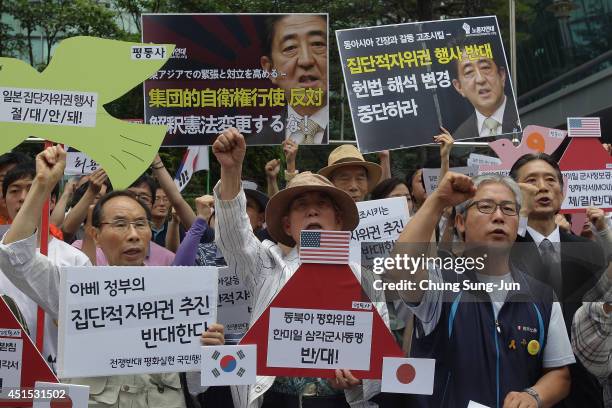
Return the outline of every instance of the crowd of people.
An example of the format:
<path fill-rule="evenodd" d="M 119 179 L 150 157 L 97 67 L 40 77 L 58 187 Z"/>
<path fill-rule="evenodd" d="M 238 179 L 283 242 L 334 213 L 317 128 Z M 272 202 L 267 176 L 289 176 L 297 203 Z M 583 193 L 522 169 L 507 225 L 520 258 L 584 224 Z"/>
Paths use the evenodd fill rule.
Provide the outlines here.
<path fill-rule="evenodd" d="M 356 202 L 394 197 L 406 198 L 410 220 L 396 242 L 394 253 L 416 257 L 432 251 L 441 257 L 488 255 L 485 269 L 458 274 L 454 270 L 426 266 L 412 274 L 398 268 L 385 271 L 385 281 L 435 282 L 519 283 L 517 287 L 487 293 L 481 290 L 410 290 L 399 292 L 396 300 L 386 299 L 387 293 L 368 288 L 375 276 L 359 264 L 350 265 L 406 356 L 436 359 L 433 395 L 406 395 L 381 392 L 380 380 L 361 380 L 346 369 L 335 370 L 335 379 L 258 376 L 256 383 L 248 386 L 200 388 L 198 373 L 170 373 L 66 379 L 62 381 L 90 386 L 90 407 L 376 407 L 466 407 L 472 401 L 491 407 L 612 407 L 611 335 L 612 221 L 601 208 L 586 209 L 587 223 L 580 236 L 573 233 L 566 218 L 559 215 L 565 183 L 556 160 L 545 154 L 526 154 L 513 165 L 509 176 L 485 175 L 472 178 L 448 170 L 453 138 L 445 129 L 433 140 L 440 145 L 440 183 L 428 196 L 420 168 L 403 179 L 392 177 L 389 152 L 379 153 L 380 164 L 367 161 L 354 145 L 340 145 L 329 154 L 328 165 L 314 172 L 297 167 L 298 144 L 289 138 L 282 144 L 287 166 L 279 188 L 280 160 L 274 160 L 266 164 L 267 194 L 241 179 L 246 143 L 237 129 L 231 128 L 219 135 L 211 149 L 221 168 L 221 176 L 212 193 L 195 199 L 195 212 L 181 194 L 159 156 L 152 161 L 150 174 L 144 174 L 125 190 L 113 190 L 103 169 L 67 182 L 59 193 L 67 155 L 60 146 L 48 147 L 33 159 L 15 152 L 0 155 L 1 221 L 9 226 L 0 244 L 0 292 L 30 337 L 36 338 L 38 305 L 45 310 L 43 355 L 53 370 L 56 364 L 59 299 L 59 269 L 63 266 L 160 266 L 181 265 L 228 266 L 251 291 L 252 325 L 300 266 L 298 246 L 301 230 L 353 230 L 360 223 Z M 40 255 L 40 215 L 48 197 L 51 205 L 47 255 Z M 222 324 L 214 324 L 200 337 L 203 345 L 222 345 L 227 341 Z"/>

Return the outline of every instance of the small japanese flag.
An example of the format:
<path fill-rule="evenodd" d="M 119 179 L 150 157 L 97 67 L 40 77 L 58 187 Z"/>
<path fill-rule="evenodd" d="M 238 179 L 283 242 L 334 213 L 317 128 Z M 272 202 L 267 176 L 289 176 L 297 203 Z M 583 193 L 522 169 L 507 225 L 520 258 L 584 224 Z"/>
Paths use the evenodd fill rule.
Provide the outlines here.
<path fill-rule="evenodd" d="M 202 346 L 201 386 L 230 385 L 245 385 L 254 384 L 256 380 L 256 345 L 243 345 L 227 346 Z"/>
<path fill-rule="evenodd" d="M 52 398 L 47 398 L 35 399 L 32 406 L 34 408 L 51 408 L 55 407 L 88 408 L 89 393 L 89 386 L 83 385 L 78 385 L 62 383 L 53 383 L 37 381 L 36 380 L 34 390 L 45 390 L 43 393 Z"/>
<path fill-rule="evenodd" d="M 383 364 L 382 381 L 381 388 L 382 392 L 431 395 L 433 390 L 435 367 L 435 359 L 429 359 L 383 357 Z"/>

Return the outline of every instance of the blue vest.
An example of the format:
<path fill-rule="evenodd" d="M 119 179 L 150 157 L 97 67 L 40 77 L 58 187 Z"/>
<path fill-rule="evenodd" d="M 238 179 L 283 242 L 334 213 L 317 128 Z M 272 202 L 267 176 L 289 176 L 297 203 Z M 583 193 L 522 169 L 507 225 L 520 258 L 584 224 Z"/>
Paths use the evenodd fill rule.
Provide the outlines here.
<path fill-rule="evenodd" d="M 440 319 L 435 329 L 429 335 L 416 337 L 418 331 L 422 333 L 422 327 L 416 319 L 411 352 L 411 357 L 436 358 L 434 388 L 432 396 L 415 396 L 415 406 L 437 408 L 466 408 L 470 400 L 492 407 L 501 408 L 506 395 L 512 391 L 520 391 L 535 384 L 543 374 L 542 365 L 544 350 L 552 308 L 553 292 L 551 288 L 520 272 L 512 272 L 513 281 L 520 284 L 520 290 L 509 291 L 496 320 L 489 294 L 484 291 L 464 290 L 458 293 L 445 293 Z M 458 275 L 451 271 L 444 271 L 443 276 L 445 282 L 478 282 L 473 274 Z M 531 341 L 536 341 L 540 349 L 534 354 L 528 353 L 528 346 Z"/>

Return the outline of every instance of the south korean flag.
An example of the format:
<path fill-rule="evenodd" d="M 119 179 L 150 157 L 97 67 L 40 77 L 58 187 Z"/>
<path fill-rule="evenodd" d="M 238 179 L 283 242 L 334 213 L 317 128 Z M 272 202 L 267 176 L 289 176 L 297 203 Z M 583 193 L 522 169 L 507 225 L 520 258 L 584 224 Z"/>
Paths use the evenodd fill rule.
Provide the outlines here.
<path fill-rule="evenodd" d="M 254 384 L 256 380 L 256 345 L 241 345 L 231 346 L 228 345 L 224 346 L 203 346 L 201 349 L 202 358 L 201 375 L 201 385 L 206 386 L 229 385 L 245 385 Z"/>

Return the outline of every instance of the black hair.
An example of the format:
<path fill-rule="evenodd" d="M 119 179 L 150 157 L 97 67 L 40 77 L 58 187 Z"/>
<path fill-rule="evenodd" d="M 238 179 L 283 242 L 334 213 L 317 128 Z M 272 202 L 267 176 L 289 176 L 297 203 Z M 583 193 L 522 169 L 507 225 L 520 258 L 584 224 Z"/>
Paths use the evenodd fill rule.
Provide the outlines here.
<path fill-rule="evenodd" d="M 405 182 L 409 190 L 411 197 L 413 194 L 413 185 L 414 177 L 419 170 L 422 170 L 422 168 L 417 168 L 415 169 L 410 171 L 407 175 L 405 179 Z M 424 189 L 425 187 L 423 176 L 423 173 L 421 173 L 420 180 L 420 181 L 423 186 Z"/>
<path fill-rule="evenodd" d="M 116 197 L 127 197 L 132 199 L 138 203 L 145 211 L 147 220 L 151 221 L 151 213 L 147 205 L 137 198 L 135 193 L 131 191 L 127 190 L 116 190 L 101 197 L 94 207 L 92 215 L 92 226 L 99 228 L 101 224 L 101 220 L 103 211 L 103 207 L 105 203 Z"/>
<path fill-rule="evenodd" d="M 2 189 L 3 197 L 6 197 L 7 192 L 11 184 L 23 179 L 27 179 L 34 180 L 36 173 L 35 165 L 33 161 L 30 160 L 23 165 L 19 165 L 15 167 L 8 172 L 6 174 L 2 184 Z M 51 193 L 51 197 L 57 200 L 59 193 L 59 182 L 54 187 Z"/>
<path fill-rule="evenodd" d="M 69 203 L 68 208 L 74 207 L 78 203 L 85 193 L 89 187 L 90 181 L 87 181 L 77 188 L 74 193 Z M 104 182 L 106 186 L 106 195 L 112 191 L 112 185 L 109 179 L 107 177 Z"/>
<path fill-rule="evenodd" d="M 468 37 L 464 34 L 460 34 L 452 39 L 447 45 L 448 48 L 459 47 L 462 53 L 465 46 L 478 46 L 490 43 L 491 45 L 491 53 L 493 62 L 499 70 L 505 70 L 507 75 L 508 73 L 505 66 L 505 57 L 500 47 L 495 46 L 495 40 L 491 40 L 496 37 L 490 36 L 470 36 Z M 462 55 L 459 60 L 455 59 L 451 61 L 452 69 L 449 69 L 449 73 L 453 79 L 459 79 L 459 64 L 462 59 Z"/>
<path fill-rule="evenodd" d="M 387 198 L 390 193 L 400 184 L 405 184 L 405 182 L 400 179 L 396 177 L 386 179 L 378 183 L 372 191 L 371 194 L 371 199 L 375 200 L 376 199 L 380 199 Z"/>
<path fill-rule="evenodd" d="M 520 157 L 513 165 L 511 169 L 509 174 L 511 178 L 518 182 L 518 173 L 521 167 L 530 162 L 536 160 L 541 160 L 545 162 L 551 166 L 555 171 L 557 175 L 558 180 L 562 189 L 564 183 L 562 174 L 557 161 L 549 155 L 545 153 L 529 153 Z"/>
<path fill-rule="evenodd" d="M 285 14 L 281 15 L 273 15 L 268 17 L 264 20 L 264 24 L 261 41 L 262 43 L 262 54 L 271 58 L 272 50 L 272 44 L 274 39 L 276 28 L 276 24 L 283 19 L 287 17 L 291 16 L 291 14 Z M 312 14 L 315 16 L 322 18 L 327 23 L 326 16 L 319 14 Z"/>
<path fill-rule="evenodd" d="M 151 193 L 151 204 L 152 206 L 155 202 L 156 191 L 157 187 L 156 182 L 151 176 L 145 173 L 144 173 L 135 181 L 129 186 L 132 187 L 137 187 L 143 184 L 146 184 L 146 188 L 148 188 Z"/>
<path fill-rule="evenodd" d="M 8 165 L 13 165 L 13 164 L 17 165 L 26 164 L 33 161 L 31 158 L 24 154 L 19 152 L 8 152 L 0 155 L 0 169 Z"/>
<path fill-rule="evenodd" d="M 2 189 L 3 197 L 7 197 L 6 196 L 9 186 L 19 180 L 25 179 L 29 179 L 33 180 L 36 175 L 36 171 L 33 161 L 27 164 L 22 166 L 17 166 L 12 169 L 6 173 L 4 180 L 2 184 Z"/>

